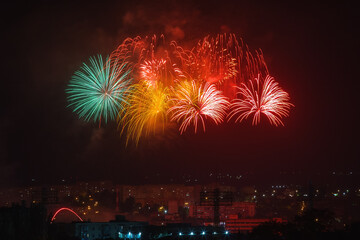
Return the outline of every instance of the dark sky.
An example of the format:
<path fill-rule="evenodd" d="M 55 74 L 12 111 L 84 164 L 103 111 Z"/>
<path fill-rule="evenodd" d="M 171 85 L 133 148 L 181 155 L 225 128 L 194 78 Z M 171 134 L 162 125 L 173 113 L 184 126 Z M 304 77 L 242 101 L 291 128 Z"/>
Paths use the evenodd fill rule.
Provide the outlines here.
<path fill-rule="evenodd" d="M 359 36 L 358 13 L 352 4 L 337 5 L 297 3 L 275 4 L 246 3 L 223 1 L 120 1 L 72 1 L 68 3 L 49 1 L 18 3 L 3 6 L 2 49 L 2 102 L 0 146 L 0 185 L 26 184 L 32 177 L 46 183 L 55 182 L 62 178 L 89 179 L 110 179 L 122 182 L 135 182 L 147 175 L 162 173 L 168 176 L 189 173 L 196 175 L 216 171 L 235 173 L 249 171 L 276 172 L 280 170 L 327 171 L 360 171 L 358 134 L 359 110 L 358 102 Z M 199 38 L 220 33 L 225 30 L 232 32 L 243 38 L 251 49 L 262 49 L 270 71 L 283 88 L 288 91 L 295 106 L 291 111 L 290 117 L 284 120 L 285 127 L 274 127 L 263 121 L 260 126 L 252 127 L 250 122 L 215 126 L 210 123 L 206 133 L 187 133 L 181 136 L 175 131 L 170 130 L 161 135 L 144 140 L 137 149 L 133 145 L 126 148 L 114 123 L 99 128 L 97 124 L 82 122 L 67 106 L 65 88 L 72 75 L 89 57 L 99 53 L 107 55 L 127 37 L 141 36 L 164 33 L 168 39 L 176 39 L 180 44 L 191 45 Z"/>

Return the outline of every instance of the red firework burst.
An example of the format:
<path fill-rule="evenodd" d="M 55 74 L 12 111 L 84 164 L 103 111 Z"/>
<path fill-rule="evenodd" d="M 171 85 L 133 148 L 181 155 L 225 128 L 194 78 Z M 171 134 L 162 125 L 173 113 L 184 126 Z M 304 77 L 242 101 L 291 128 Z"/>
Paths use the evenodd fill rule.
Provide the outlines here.
<path fill-rule="evenodd" d="M 135 79 L 140 79 L 145 81 L 151 85 L 160 81 L 165 86 L 171 86 L 178 80 L 185 77 L 181 69 L 173 62 L 174 58 L 172 51 L 173 47 L 172 43 L 168 43 L 163 35 L 158 38 L 155 36 L 142 38 L 140 37 L 126 39 L 123 43 L 119 45 L 117 49 L 112 52 L 110 56 L 111 62 L 115 62 L 116 59 L 126 59 L 132 63 L 133 69 L 133 74 L 135 75 Z"/>
<path fill-rule="evenodd" d="M 161 78 L 162 75 L 165 69 L 166 64 L 166 60 L 162 59 L 158 60 L 154 59 L 150 61 L 146 61 L 146 59 L 143 64 L 140 65 L 140 76 L 147 84 L 152 86 L 156 84 Z"/>
<path fill-rule="evenodd" d="M 238 91 L 239 99 L 234 99 L 230 107 L 231 109 L 228 120 L 237 115 L 238 115 L 235 121 L 242 121 L 252 115 L 253 115 L 252 125 L 257 125 L 260 121 L 261 113 L 266 115 L 271 124 L 276 126 L 280 125 L 284 125 L 281 119 L 289 115 L 290 106 L 295 106 L 289 102 L 290 98 L 288 93 L 283 90 L 279 86 L 272 76 L 267 75 L 264 81 L 262 81 L 259 74 L 255 81 L 249 80 L 249 84 L 242 83 L 240 87 L 237 87 Z"/>
<path fill-rule="evenodd" d="M 268 74 L 268 69 L 261 50 L 253 52 L 249 50 L 248 46 L 244 44 L 241 38 L 239 39 L 233 34 L 220 34 L 215 37 L 208 36 L 199 41 L 197 45 L 190 51 L 182 48 L 174 43 L 173 44 L 175 48 L 177 58 L 181 60 L 179 64 L 182 67 L 183 71 L 194 79 L 201 79 L 209 83 L 215 83 L 218 89 L 222 90 L 225 95 L 231 98 L 235 96 L 234 88 L 233 87 L 242 83 L 249 79 L 254 79 L 259 72 L 264 76 Z"/>
<path fill-rule="evenodd" d="M 199 121 L 202 125 L 205 132 L 205 118 L 209 117 L 211 119 L 217 124 L 221 123 L 226 115 L 226 111 L 228 108 L 229 103 L 226 97 L 224 97 L 221 91 L 217 90 L 215 86 L 207 83 L 203 85 L 193 81 L 190 82 L 184 81 L 179 83 L 173 92 L 174 96 L 172 99 L 173 105 L 168 111 L 171 115 L 171 120 L 173 121 L 182 122 L 179 129 L 182 134 L 192 123 L 194 126 L 196 134 Z"/>

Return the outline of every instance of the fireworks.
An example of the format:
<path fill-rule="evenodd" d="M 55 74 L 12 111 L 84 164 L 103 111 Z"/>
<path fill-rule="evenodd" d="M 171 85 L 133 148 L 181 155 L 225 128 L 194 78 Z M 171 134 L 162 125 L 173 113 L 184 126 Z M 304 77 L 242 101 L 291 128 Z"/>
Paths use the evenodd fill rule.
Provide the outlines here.
<path fill-rule="evenodd" d="M 132 94 L 130 94 L 127 101 L 128 107 L 119 113 L 118 125 L 123 134 L 126 128 L 126 135 L 127 143 L 131 138 L 137 144 L 142 135 L 148 136 L 150 132 L 156 132 L 159 128 L 164 129 L 166 121 L 166 113 L 168 106 L 168 99 L 167 88 L 164 88 L 159 84 L 155 86 L 150 86 L 144 82 L 133 85 Z"/>
<path fill-rule="evenodd" d="M 145 61 L 144 62 L 140 67 L 141 71 L 141 78 L 146 81 L 149 85 L 155 85 L 156 83 L 157 82 L 161 80 L 162 74 L 162 70 L 165 70 L 166 60 L 162 59 L 159 60 Z"/>
<path fill-rule="evenodd" d="M 229 103 L 227 99 L 223 96 L 221 92 L 217 90 L 215 86 L 207 83 L 203 85 L 193 81 L 189 82 L 185 81 L 178 84 L 177 88 L 174 89 L 174 97 L 172 98 L 173 106 L 168 110 L 171 115 L 171 120 L 173 121 L 182 122 L 179 129 L 182 134 L 192 123 L 197 132 L 198 123 L 202 125 L 205 132 L 205 122 L 204 118 L 210 118 L 217 124 L 221 123 L 226 115 L 226 111 Z"/>
<path fill-rule="evenodd" d="M 242 83 L 240 87 L 237 87 L 240 97 L 239 99 L 235 99 L 231 105 L 231 111 L 229 115 L 229 119 L 237 115 L 238 115 L 235 121 L 242 121 L 252 115 L 253 115 L 252 125 L 257 125 L 260 121 L 261 114 L 265 114 L 271 124 L 276 126 L 283 125 L 282 117 L 288 117 L 290 108 L 293 105 L 289 102 L 290 98 L 287 92 L 283 91 L 278 85 L 274 78 L 267 75 L 264 81 L 260 80 L 260 74 L 254 81 L 250 80 L 248 85 Z"/>
<path fill-rule="evenodd" d="M 158 60 L 154 59 L 150 61 L 144 61 L 144 63 L 140 65 L 140 78 L 144 81 L 149 85 L 153 86 L 159 83 L 163 84 L 167 86 L 172 85 L 172 81 L 168 81 L 169 77 L 168 74 L 170 74 L 171 78 L 178 79 L 179 77 L 183 77 L 181 70 L 176 67 L 174 65 L 169 68 L 174 71 L 172 72 L 168 70 L 169 67 L 166 60 L 162 59 Z"/>
<path fill-rule="evenodd" d="M 75 73 L 70 81 L 70 82 L 66 91 L 68 95 L 69 106 L 74 108 L 73 111 L 78 113 L 80 117 L 88 121 L 91 119 L 101 122 L 102 118 L 106 124 L 109 120 L 113 120 L 124 106 L 124 100 L 127 94 L 132 80 L 130 76 L 131 71 L 128 67 L 126 62 L 115 61 L 111 68 L 109 60 L 107 59 L 105 64 L 103 63 L 103 59 L 100 54 L 98 57 L 90 58 L 90 64 L 88 65 L 84 63 L 80 70 Z"/>
<path fill-rule="evenodd" d="M 205 131 L 206 120 L 210 119 L 217 124 L 222 123 L 226 117 L 235 118 L 235 122 L 240 122 L 252 116 L 252 122 L 254 126 L 260 123 L 261 114 L 265 115 L 272 125 L 278 126 L 283 125 L 282 118 L 288 116 L 291 106 L 289 95 L 279 87 L 278 83 L 270 76 L 262 51 L 250 51 L 247 45 L 233 34 L 220 34 L 214 37 L 208 36 L 198 41 L 196 45 L 189 49 L 185 49 L 176 42 L 166 42 L 164 36 L 126 38 L 110 55 L 104 63 L 100 55 L 96 58 L 90 58 L 90 65 L 84 64 L 79 71 L 75 72 L 68 86 L 67 91 L 69 104 L 79 116 L 87 121 L 92 120 L 106 123 L 117 116 L 118 126 L 122 135 L 126 135 L 126 142 L 134 141 L 137 145 L 141 138 L 165 129 L 168 125 L 168 119 L 178 123 L 180 134 L 187 130 L 190 126 L 194 126 L 195 134 L 200 127 Z M 263 80 L 260 76 L 267 76 Z"/>
<path fill-rule="evenodd" d="M 133 39 L 129 38 L 124 41 L 116 50 L 112 52 L 110 58 L 112 63 L 117 59 L 126 59 L 132 62 L 133 69 L 133 73 L 138 80 L 145 81 L 150 85 L 160 81 L 165 86 L 171 86 L 178 80 L 185 77 L 184 74 L 174 61 L 176 60 L 172 51 L 173 46 L 166 41 L 162 34 L 159 39 L 155 36 L 142 38 L 138 37 Z"/>
<path fill-rule="evenodd" d="M 175 43 L 173 43 L 176 50 L 176 56 L 180 61 L 185 73 L 187 73 L 194 79 L 202 79 L 206 82 L 216 84 L 216 87 L 224 92 L 228 97 L 233 98 L 235 94 L 233 91 L 235 86 L 255 77 L 259 74 L 266 75 L 268 74 L 268 69 L 261 50 L 253 52 L 251 52 L 246 44 L 236 38 L 235 34 L 220 34 L 215 37 L 208 36 L 199 41 L 195 48 L 190 51 L 182 48 Z"/>

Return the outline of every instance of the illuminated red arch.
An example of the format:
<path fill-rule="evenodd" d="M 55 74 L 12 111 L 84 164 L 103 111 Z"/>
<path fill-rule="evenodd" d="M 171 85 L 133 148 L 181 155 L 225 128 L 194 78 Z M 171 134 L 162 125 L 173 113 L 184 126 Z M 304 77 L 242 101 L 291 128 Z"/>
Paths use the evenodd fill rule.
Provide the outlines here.
<path fill-rule="evenodd" d="M 76 212 L 69 208 L 61 208 L 57 210 L 53 216 L 51 220 L 52 223 L 58 213 L 64 210 L 68 211 L 72 213 L 81 221 L 83 221 L 83 220 Z"/>

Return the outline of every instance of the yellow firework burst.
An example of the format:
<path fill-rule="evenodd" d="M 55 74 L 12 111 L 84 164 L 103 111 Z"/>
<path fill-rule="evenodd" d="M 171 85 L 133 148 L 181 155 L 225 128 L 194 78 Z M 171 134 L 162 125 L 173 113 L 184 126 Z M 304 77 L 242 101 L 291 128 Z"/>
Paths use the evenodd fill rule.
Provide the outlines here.
<path fill-rule="evenodd" d="M 122 134 L 126 133 L 126 145 L 131 138 L 137 145 L 141 136 L 146 136 L 159 130 L 163 130 L 167 120 L 166 115 L 168 107 L 168 89 L 159 84 L 152 86 L 150 86 L 144 82 L 141 82 L 132 86 L 132 94 L 127 98 L 127 108 L 119 113 L 118 120 L 118 126 Z"/>

